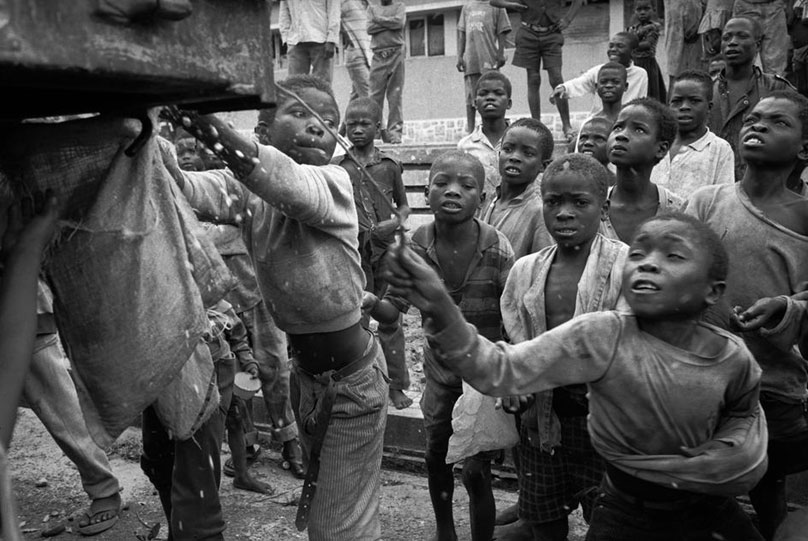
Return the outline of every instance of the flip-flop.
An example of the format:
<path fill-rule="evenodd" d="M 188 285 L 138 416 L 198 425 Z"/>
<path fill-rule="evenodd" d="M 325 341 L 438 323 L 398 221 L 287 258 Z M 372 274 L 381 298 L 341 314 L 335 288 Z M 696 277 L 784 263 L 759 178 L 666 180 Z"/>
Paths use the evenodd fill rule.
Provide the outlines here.
<path fill-rule="evenodd" d="M 119 521 L 121 509 L 124 505 L 121 499 L 119 506 L 101 509 L 90 515 L 89 510 L 84 512 L 81 518 L 86 518 L 87 524 L 83 526 L 79 525 L 78 530 L 81 535 L 88 536 L 93 536 L 101 533 L 113 527 Z M 106 513 L 112 513 L 109 518 L 93 523 L 93 518 Z M 79 522 L 83 521 L 80 518 Z"/>

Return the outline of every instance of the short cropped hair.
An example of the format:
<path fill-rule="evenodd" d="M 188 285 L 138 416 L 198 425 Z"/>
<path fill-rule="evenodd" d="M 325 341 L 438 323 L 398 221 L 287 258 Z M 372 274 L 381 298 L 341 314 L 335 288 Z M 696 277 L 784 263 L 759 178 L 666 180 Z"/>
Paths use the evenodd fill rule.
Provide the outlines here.
<path fill-rule="evenodd" d="M 701 84 L 705 89 L 707 101 L 712 101 L 713 95 L 713 90 L 714 82 L 711 76 L 706 71 L 700 70 L 685 70 L 678 74 L 674 79 L 674 83 L 681 81 L 692 81 Z"/>
<path fill-rule="evenodd" d="M 679 212 L 666 212 L 647 219 L 643 224 L 659 221 L 673 221 L 685 224 L 690 232 L 691 238 L 703 251 L 710 259 L 708 269 L 708 279 L 718 281 L 724 281 L 727 277 L 729 266 L 729 259 L 726 249 L 715 231 L 704 222 L 692 216 Z"/>
<path fill-rule="evenodd" d="M 314 89 L 322 92 L 326 94 L 330 97 L 337 112 L 339 115 L 339 110 L 333 90 L 328 82 L 320 78 L 307 74 L 300 74 L 290 76 L 283 80 L 276 83 L 277 86 L 297 94 L 301 91 L 307 89 Z M 293 98 L 280 90 L 276 94 L 277 101 L 275 107 L 263 109 L 259 110 L 258 119 L 259 123 L 263 122 L 269 126 L 273 123 L 277 109 Z"/>
<path fill-rule="evenodd" d="M 547 181 L 557 175 L 568 173 L 573 173 L 587 178 L 595 184 L 596 192 L 601 202 L 606 200 L 609 185 L 610 173 L 599 161 L 588 155 L 576 153 L 563 155 L 553 160 L 544 171 L 541 191 L 544 195 L 544 186 Z"/>
<path fill-rule="evenodd" d="M 552 133 L 547 126 L 540 121 L 530 117 L 518 119 L 510 124 L 503 133 L 501 141 L 503 141 L 508 132 L 513 128 L 523 127 L 535 132 L 539 135 L 540 143 L 539 147 L 541 155 L 542 162 L 547 163 L 552 157 L 554 151 L 555 145 L 554 139 Z"/>
<path fill-rule="evenodd" d="M 757 19 L 744 16 L 734 16 L 729 19 L 725 25 L 733 20 L 740 19 L 748 22 L 752 26 L 753 36 L 757 42 L 763 38 L 764 34 L 762 27 L 760 23 Z"/>
<path fill-rule="evenodd" d="M 625 81 L 627 78 L 627 70 L 624 65 L 617 62 L 609 61 L 601 66 L 597 73 L 598 78 L 604 70 L 613 69 L 621 72 Z"/>
<path fill-rule="evenodd" d="M 632 100 L 624 105 L 623 109 L 629 106 L 640 106 L 645 108 L 650 111 L 657 123 L 657 140 L 672 144 L 676 136 L 678 129 L 678 123 L 675 116 L 668 106 L 662 104 L 654 98 L 645 97 Z"/>
<path fill-rule="evenodd" d="M 481 83 L 485 81 L 492 80 L 498 81 L 502 83 L 505 89 L 507 97 L 511 99 L 512 91 L 512 85 L 508 77 L 500 71 L 494 70 L 490 70 L 483 73 L 479 78 L 475 85 L 474 92 L 476 93 Z"/>
<path fill-rule="evenodd" d="M 797 105 L 799 110 L 798 117 L 802 126 L 802 139 L 808 139 L 808 98 L 793 90 L 786 89 L 774 91 L 763 99 L 775 98 L 787 100 Z"/>
<path fill-rule="evenodd" d="M 639 44 L 639 40 L 636 34 L 626 31 L 622 31 L 615 33 L 613 37 L 621 37 L 627 39 L 629 46 L 634 50 L 638 49 Z"/>
<path fill-rule="evenodd" d="M 440 168 L 448 162 L 455 160 L 462 160 L 471 164 L 481 192 L 485 184 L 485 171 L 483 165 L 477 157 L 465 151 L 454 149 L 446 152 L 438 156 L 433 162 L 429 172 L 429 183 L 431 186 L 433 175 L 442 169 Z"/>
<path fill-rule="evenodd" d="M 382 118 L 382 111 L 377 102 L 369 97 L 359 97 L 349 102 L 349 103 L 346 109 L 346 117 L 348 112 L 354 110 L 360 110 L 369 114 L 374 121 L 380 122 Z"/>
<path fill-rule="evenodd" d="M 583 123 L 582 128 L 588 125 L 601 125 L 606 129 L 607 133 L 610 132 L 613 126 L 613 122 L 605 117 L 593 117 Z"/>

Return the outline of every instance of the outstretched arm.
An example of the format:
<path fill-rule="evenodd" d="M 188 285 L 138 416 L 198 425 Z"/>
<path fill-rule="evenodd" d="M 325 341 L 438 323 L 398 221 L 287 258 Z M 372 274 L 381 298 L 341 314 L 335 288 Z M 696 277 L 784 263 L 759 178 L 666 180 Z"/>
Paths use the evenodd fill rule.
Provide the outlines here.
<path fill-rule="evenodd" d="M 508 9 L 520 12 L 527 10 L 527 6 L 521 2 L 516 0 L 490 0 L 490 5 L 495 7 Z"/>
<path fill-rule="evenodd" d="M 57 217 L 56 199 L 50 194 L 39 194 L 35 201 L 27 197 L 20 203 L 13 204 L 0 222 L 3 226 L 2 254 L 4 267 L 0 284 L 0 366 L 3 376 L 0 380 L 0 442 L 7 449 L 11 441 L 19 401 L 32 356 L 37 324 L 36 304 L 37 294 L 37 283 L 43 251 L 53 234 Z"/>

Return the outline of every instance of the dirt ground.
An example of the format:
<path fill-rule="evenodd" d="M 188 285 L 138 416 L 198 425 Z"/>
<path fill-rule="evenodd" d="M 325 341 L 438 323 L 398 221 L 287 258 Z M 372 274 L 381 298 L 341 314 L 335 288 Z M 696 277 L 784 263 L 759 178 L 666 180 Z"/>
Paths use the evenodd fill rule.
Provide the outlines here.
<path fill-rule="evenodd" d="M 22 529 L 27 539 L 41 538 L 43 530 L 62 524 L 67 528 L 57 539 L 81 538 L 77 530 L 77 515 L 86 509 L 88 502 L 75 467 L 61 452 L 31 410 L 20 409 L 10 455 L 12 474 Z M 288 541 L 308 538 L 295 528 L 296 499 L 301 482 L 282 469 L 280 452 L 264 441 L 262 455 L 252 469 L 258 478 L 275 487 L 275 495 L 265 496 L 234 489 L 229 478 L 224 478 L 220 493 L 227 525 L 226 538 L 236 540 Z M 139 429 L 129 428 L 108 451 L 114 471 L 121 481 L 127 508 L 114 528 L 93 538 L 102 541 L 135 541 L 156 523 L 162 524 L 157 539 L 166 539 L 167 531 L 159 499 L 138 465 L 141 442 Z M 386 541 L 422 541 L 430 538 L 435 529 L 425 476 L 385 468 L 383 475 L 381 514 L 383 536 Z M 406 315 L 407 358 L 412 378 L 411 394 L 416 400 L 423 385 L 420 320 L 416 316 Z M 454 495 L 455 521 L 460 541 L 470 539 L 467 495 L 458 478 Z M 511 489 L 494 488 L 498 508 L 504 508 L 516 502 L 518 494 Z M 578 512 L 573 514 L 573 530 L 569 541 L 581 541 L 585 530 Z M 230 455 L 225 443 L 222 462 Z"/>

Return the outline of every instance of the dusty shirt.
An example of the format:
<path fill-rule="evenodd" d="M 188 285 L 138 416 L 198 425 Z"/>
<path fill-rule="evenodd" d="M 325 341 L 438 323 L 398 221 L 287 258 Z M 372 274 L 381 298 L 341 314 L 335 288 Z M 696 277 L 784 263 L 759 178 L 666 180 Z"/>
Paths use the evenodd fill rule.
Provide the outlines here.
<path fill-rule="evenodd" d="M 406 22 L 406 8 L 404 3 L 397 1 L 388 6 L 384 6 L 370 3 L 368 9 L 368 33 L 371 37 L 371 48 L 374 50 L 401 46 L 405 45 L 404 29 Z"/>
<path fill-rule="evenodd" d="M 677 154 L 672 160 L 669 153 L 653 168 L 651 176 L 651 182 L 664 187 L 680 197 L 685 198 L 702 186 L 717 184 L 731 184 L 735 181 L 734 174 L 734 155 L 728 142 L 708 130 L 701 138 L 681 148 Z"/>
<path fill-rule="evenodd" d="M 635 34 L 640 42 L 646 42 L 649 48 L 642 51 L 636 51 L 632 54 L 634 58 L 655 58 L 658 40 L 662 29 L 660 24 L 654 21 L 650 21 L 644 24 L 638 23 L 627 28 L 627 31 Z"/>
<path fill-rule="evenodd" d="M 525 342 L 547 331 L 545 288 L 550 269 L 557 251 L 557 244 L 519 259 L 510 272 L 501 301 L 503 324 L 511 343 Z M 621 296 L 622 270 L 629 248 L 622 242 L 605 238 L 598 234 L 593 242 L 584 270 L 578 283 L 574 315 L 618 308 L 618 300 L 623 308 L 628 308 Z M 536 400 L 529 410 L 522 415 L 522 424 L 528 428 L 528 443 L 550 453 L 561 442 L 560 421 L 552 408 L 553 391 L 545 391 L 536 395 Z"/>
<path fill-rule="evenodd" d="M 483 165 L 486 177 L 484 192 L 487 201 L 494 196 L 495 190 L 500 185 L 500 179 L 498 153 L 500 148 L 501 141 L 497 142 L 496 146 L 492 145 L 487 136 L 483 133 L 481 124 L 477 124 L 472 132 L 463 137 L 458 143 L 457 148 L 462 151 L 470 153 L 478 159 Z"/>
<path fill-rule="evenodd" d="M 676 211 L 680 210 L 684 202 L 683 198 L 661 186 L 657 186 L 658 198 L 658 206 L 655 216 L 667 212 Z M 608 216 L 605 220 L 601 221 L 599 228 L 599 233 L 608 238 L 617 240 L 621 240 L 613 226 Z M 607 196 L 607 200 L 611 197 L 614 187 L 610 187 Z"/>
<path fill-rule="evenodd" d="M 738 148 L 738 140 L 744 117 L 749 113 L 760 100 L 770 95 L 776 90 L 793 89 L 792 85 L 785 79 L 779 76 L 762 72 L 756 65 L 746 90 L 735 103 L 730 103 L 729 98 L 728 84 L 723 70 L 714 82 L 714 94 L 708 123 L 709 129 L 720 137 L 729 142 L 735 157 L 735 180 L 740 180 L 745 170 L 745 165 L 741 159 Z"/>
<path fill-rule="evenodd" d="M 324 43 L 328 42 L 338 44 L 339 40 L 341 11 L 340 0 L 281 0 L 279 4 L 279 29 L 282 39 L 290 46 L 305 42 Z"/>
<path fill-rule="evenodd" d="M 687 462 L 688 458 L 682 457 L 681 446 L 694 447 L 715 438 L 735 446 L 743 445 L 752 425 L 758 418 L 760 369 L 742 341 L 730 333 L 706 324 L 701 324 L 704 329 L 717 335 L 725 343 L 718 355 L 707 357 L 680 349 L 640 330 L 636 317 L 629 313 L 608 311 L 584 314 L 529 341 L 514 345 L 501 342 L 494 343 L 477 334 L 474 327 L 459 319 L 428 339 L 439 362 L 449 367 L 480 392 L 493 396 L 523 395 L 577 383 L 587 383 L 589 404 L 588 428 L 593 446 L 604 457 L 657 457 L 657 475 L 664 474 L 665 463 Z"/>
<path fill-rule="evenodd" d="M 798 284 L 808 280 L 808 238 L 792 231 L 771 220 L 753 205 L 739 183 L 730 185 L 708 186 L 696 191 L 688 200 L 684 210 L 708 224 L 721 238 L 729 256 L 730 264 L 726 290 L 719 303 L 707 311 L 705 320 L 723 328 L 729 328 L 729 312 L 733 306 L 749 307 L 760 298 L 796 294 Z M 763 370 L 761 390 L 791 403 L 807 397 L 808 367 L 795 347 L 780 347 L 776 340 L 779 327 L 768 333 L 744 333 L 743 338 Z"/>
<path fill-rule="evenodd" d="M 486 206 L 481 216 L 482 221 L 493 226 L 507 237 L 513 249 L 515 260 L 529 254 L 534 253 L 555 243 L 546 228 L 543 217 L 543 203 L 540 190 L 540 179 L 536 179 L 520 196 L 511 199 L 504 207 L 499 200 L 500 189 L 498 187 Z"/>
<path fill-rule="evenodd" d="M 213 242 L 227 267 L 236 279 L 236 286 L 228 292 L 225 299 L 238 315 L 252 308 L 261 302 L 261 298 L 253 267 L 240 227 L 228 224 L 217 224 L 205 229 L 208 236 Z"/>
<path fill-rule="evenodd" d="M 488 0 L 474 0 L 463 5 L 457 27 L 458 31 L 465 33 L 465 52 L 464 56 L 465 66 L 464 75 L 477 74 L 497 68 L 496 62 L 498 51 L 498 37 L 508 33 L 512 30 L 509 18 L 505 9 L 491 6 Z"/>
<path fill-rule="evenodd" d="M 337 165 L 317 166 L 301 165 L 273 147 L 258 145 L 260 164 L 239 183 L 228 170 L 183 173 L 183 192 L 192 206 L 204 219 L 226 223 L 244 223 L 245 240 L 252 259 L 261 292 L 279 329 L 291 334 L 330 332 L 342 330 L 358 322 L 365 278 L 360 265 L 357 217 L 351 183 L 346 171 Z"/>
<path fill-rule="evenodd" d="M 563 83 L 569 97 L 572 98 L 589 95 L 594 96 L 593 104 L 589 115 L 595 115 L 602 110 L 602 104 L 596 92 L 596 87 L 598 72 L 603 64 L 599 64 L 589 69 L 581 75 Z M 622 99 L 622 103 L 627 103 L 635 98 L 647 97 L 648 91 L 648 76 L 645 69 L 632 64 L 626 68 L 628 87 L 625 92 Z"/>

